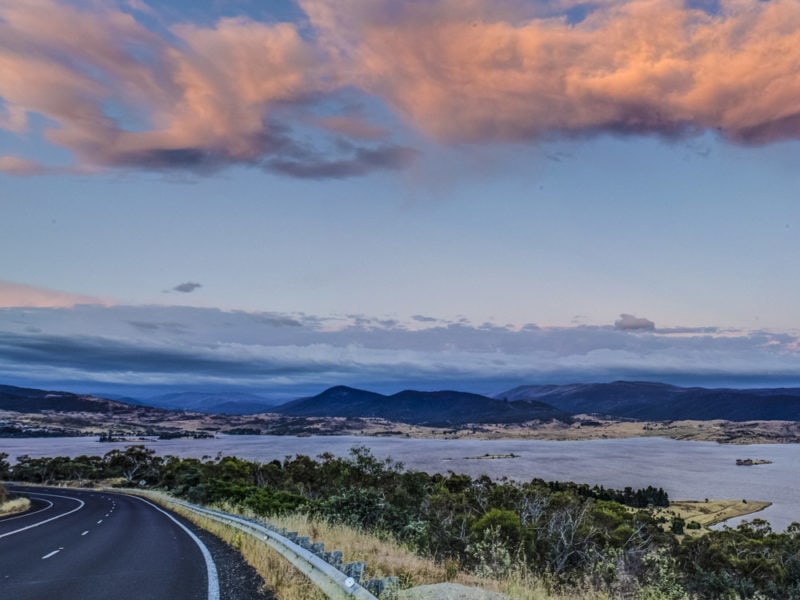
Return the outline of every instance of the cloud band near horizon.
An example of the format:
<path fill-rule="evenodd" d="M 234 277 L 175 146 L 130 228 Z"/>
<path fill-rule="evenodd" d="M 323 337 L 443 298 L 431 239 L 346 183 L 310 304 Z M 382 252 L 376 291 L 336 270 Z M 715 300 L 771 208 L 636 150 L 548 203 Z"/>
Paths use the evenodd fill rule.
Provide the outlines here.
<path fill-rule="evenodd" d="M 345 384 L 387 391 L 411 388 L 451 388 L 493 393 L 524 383 L 567 383 L 638 379 L 710 385 L 743 383 L 750 386 L 800 385 L 800 334 L 723 330 L 715 328 L 623 329 L 613 326 L 539 327 L 532 325 L 514 327 L 441 320 L 430 322 L 371 319 L 363 316 L 328 318 L 299 314 L 259 313 L 188 307 L 79 305 L 72 308 L 0 308 L 0 383 L 50 388 L 54 386 L 85 392 L 108 390 L 124 393 L 130 388 L 155 390 L 240 388 L 284 396 L 319 391 L 331 385 Z"/>
<path fill-rule="evenodd" d="M 0 15 L 0 130 L 24 136 L 41 134 L 46 143 L 68 150 L 71 164 L 44 164 L 32 156 L 0 155 L 0 172 L 23 176 L 73 171 L 87 173 L 110 169 L 214 171 L 238 163 L 297 178 L 339 178 L 407 168 L 419 152 L 410 141 L 420 136 L 446 144 L 526 143 L 603 134 L 656 135 L 671 139 L 713 131 L 730 142 L 755 146 L 800 138 L 800 6 L 792 0 L 724 0 L 709 4 L 671 0 L 622 0 L 591 3 L 458 0 L 398 3 L 387 0 L 300 0 L 303 22 L 260 21 L 245 15 L 220 19 L 213 23 L 167 22 L 156 4 L 1 0 Z"/>

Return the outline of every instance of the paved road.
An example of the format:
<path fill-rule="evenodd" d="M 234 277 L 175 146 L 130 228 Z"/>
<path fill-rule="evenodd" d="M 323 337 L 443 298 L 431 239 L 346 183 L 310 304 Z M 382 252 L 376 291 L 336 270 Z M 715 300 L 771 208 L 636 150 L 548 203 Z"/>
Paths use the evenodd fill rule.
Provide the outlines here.
<path fill-rule="evenodd" d="M 9 486 L 10 490 L 28 493 L 33 502 L 32 510 L 25 514 L 0 519 L 0 597 L 18 600 L 58 599 L 63 600 L 215 600 L 218 596 L 216 569 L 208 551 L 196 536 L 163 510 L 138 498 L 117 494 L 58 488 L 28 488 Z"/>

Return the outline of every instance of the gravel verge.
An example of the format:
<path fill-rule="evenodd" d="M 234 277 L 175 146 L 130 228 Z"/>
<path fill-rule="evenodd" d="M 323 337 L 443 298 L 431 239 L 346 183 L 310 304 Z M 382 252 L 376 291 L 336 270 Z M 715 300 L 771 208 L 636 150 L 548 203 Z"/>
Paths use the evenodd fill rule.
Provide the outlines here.
<path fill-rule="evenodd" d="M 275 600 L 274 594 L 267 589 L 264 581 L 254 568 L 245 561 L 240 553 L 218 537 L 170 510 L 170 514 L 177 518 L 202 540 L 211 554 L 217 567 L 220 589 L 220 600 Z"/>

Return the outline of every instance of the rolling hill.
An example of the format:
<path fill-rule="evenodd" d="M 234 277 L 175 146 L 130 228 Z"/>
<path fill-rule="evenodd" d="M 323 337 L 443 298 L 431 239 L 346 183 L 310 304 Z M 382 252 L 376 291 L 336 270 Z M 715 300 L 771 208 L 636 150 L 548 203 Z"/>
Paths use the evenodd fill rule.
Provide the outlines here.
<path fill-rule="evenodd" d="M 222 392 L 218 393 L 212 392 L 203 393 L 197 392 L 178 392 L 154 396 L 141 401 L 142 404 L 172 410 L 184 410 L 207 413 L 241 415 L 271 412 L 274 407 L 275 403 L 264 397 L 252 394 L 237 392 Z"/>
<path fill-rule="evenodd" d="M 376 417 L 391 421 L 430 426 L 450 426 L 471 423 L 517 423 L 534 420 L 549 421 L 555 419 L 569 422 L 570 416 L 566 413 L 540 401 L 518 400 L 513 401 L 497 400 L 482 395 L 453 391 L 428 392 L 407 390 L 389 396 L 344 386 L 337 386 L 328 389 L 318 395 L 289 402 L 272 410 L 277 413 L 291 416 Z"/>
<path fill-rule="evenodd" d="M 640 420 L 701 420 L 722 419 L 732 421 L 771 420 L 800 420 L 800 388 L 743 389 L 688 387 L 681 387 L 661 383 L 616 381 L 611 383 L 559 385 L 532 385 L 520 386 L 496 395 L 497 399 L 537 401 L 544 402 L 562 411 L 573 414 L 587 413 Z"/>
<path fill-rule="evenodd" d="M 40 413 L 44 411 L 75 412 L 107 412 L 111 410 L 129 410 L 133 408 L 131 405 L 121 402 L 88 395 L 81 395 L 68 392 L 43 390 L 3 385 L 0 385 L 0 410 L 24 413 Z"/>

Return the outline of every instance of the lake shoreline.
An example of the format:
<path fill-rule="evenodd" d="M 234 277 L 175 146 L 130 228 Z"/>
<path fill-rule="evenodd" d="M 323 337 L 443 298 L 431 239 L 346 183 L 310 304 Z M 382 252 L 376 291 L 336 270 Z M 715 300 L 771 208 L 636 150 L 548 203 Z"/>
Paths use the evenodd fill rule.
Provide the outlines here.
<path fill-rule="evenodd" d="M 451 471 L 477 477 L 485 474 L 494 479 L 568 481 L 617 489 L 660 487 L 672 498 L 702 498 L 757 499 L 774 503 L 759 515 L 779 531 L 800 518 L 795 498 L 800 497 L 800 444 L 758 444 L 748 446 L 748 456 L 772 462 L 748 469 L 735 465 L 743 450 L 736 445 L 702 441 L 679 441 L 655 437 L 569 441 L 388 438 L 364 436 L 241 436 L 211 438 L 99 443 L 96 438 L 9 438 L 0 443 L 0 451 L 7 453 L 12 463 L 18 455 L 56 456 L 102 455 L 112 450 L 143 443 L 162 456 L 170 455 L 212 460 L 217 456 L 237 456 L 246 460 L 266 462 L 300 454 L 315 457 L 327 452 L 345 457 L 354 446 L 365 446 L 379 459 L 392 459 L 409 469 L 445 473 Z M 734 527 L 741 518 L 734 518 L 730 523 Z M 494 458 L 475 460 L 487 455 Z"/>

